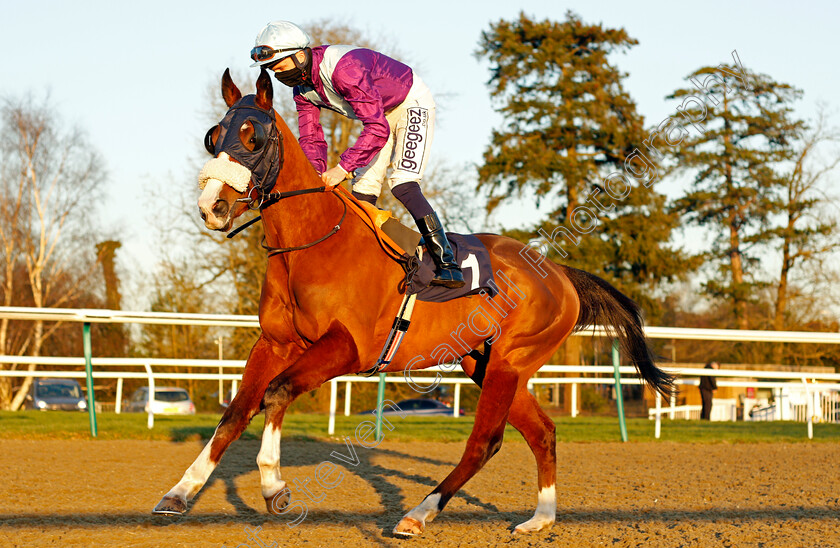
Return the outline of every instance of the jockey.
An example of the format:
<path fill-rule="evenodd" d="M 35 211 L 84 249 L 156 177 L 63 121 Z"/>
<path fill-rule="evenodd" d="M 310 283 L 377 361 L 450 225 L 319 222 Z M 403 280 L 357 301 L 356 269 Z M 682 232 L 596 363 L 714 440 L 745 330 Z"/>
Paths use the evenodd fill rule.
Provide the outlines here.
<path fill-rule="evenodd" d="M 286 21 L 275 21 L 266 25 L 259 33 L 251 53 L 252 65 L 271 70 L 279 81 L 292 88 L 298 114 L 300 145 L 326 185 L 335 186 L 350 176 L 354 179 L 352 195 L 375 206 L 388 170 L 393 167 L 387 182 L 393 194 L 407 209 L 414 219 L 436 266 L 435 279 L 429 284 L 455 288 L 464 286 L 464 279 L 438 216 L 422 193 L 419 185 L 427 163 L 434 131 L 435 103 L 429 89 L 409 66 L 373 50 L 345 45 L 324 45 L 310 48 L 311 37 L 296 25 Z M 326 143 L 319 117 L 322 107 L 363 122 L 363 128 L 354 145 L 341 154 L 339 164 L 328 169 Z"/>

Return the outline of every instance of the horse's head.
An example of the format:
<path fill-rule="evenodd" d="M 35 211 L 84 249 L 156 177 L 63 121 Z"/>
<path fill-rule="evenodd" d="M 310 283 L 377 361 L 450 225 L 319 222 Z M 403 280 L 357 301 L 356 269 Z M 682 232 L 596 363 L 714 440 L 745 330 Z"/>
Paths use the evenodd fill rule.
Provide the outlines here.
<path fill-rule="evenodd" d="M 226 232 L 230 230 L 235 218 L 245 212 L 251 203 L 260 204 L 262 196 L 270 192 L 276 181 L 282 162 L 282 135 L 277 127 L 272 104 L 273 91 L 270 78 L 264 69 L 260 74 L 256 87 L 256 94 L 243 97 L 226 69 L 222 78 L 222 95 L 229 109 L 222 121 L 210 129 L 205 138 L 205 147 L 214 157 L 205 164 L 199 175 L 199 187 L 203 190 L 197 204 L 207 228 Z"/>

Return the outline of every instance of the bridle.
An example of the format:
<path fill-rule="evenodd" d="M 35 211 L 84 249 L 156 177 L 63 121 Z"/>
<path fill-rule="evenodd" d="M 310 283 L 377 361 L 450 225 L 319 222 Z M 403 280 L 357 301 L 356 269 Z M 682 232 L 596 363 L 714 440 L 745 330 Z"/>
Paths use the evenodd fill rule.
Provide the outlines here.
<path fill-rule="evenodd" d="M 283 192 L 269 192 L 274 185 L 266 186 L 266 180 L 272 171 L 275 161 L 279 158 L 278 174 L 284 167 L 284 145 L 283 134 L 278 130 L 272 113 L 255 106 L 233 106 L 231 110 L 240 108 L 258 110 L 270 115 L 271 123 L 271 128 L 268 141 L 255 165 L 252 171 L 251 185 L 245 197 L 236 199 L 234 203 L 246 203 L 249 210 L 262 210 L 284 199 L 306 194 L 331 192 L 333 187 L 323 186 Z M 340 228 L 346 217 L 347 211 L 347 203 L 336 195 L 344 207 L 341 218 L 331 231 L 314 241 L 300 246 L 284 247 L 274 247 L 266 245 L 265 236 L 261 245 L 268 253 L 268 257 L 283 253 L 305 249 L 313 246 L 325 240 L 335 234 Z M 271 148 L 270 143 L 275 143 L 278 148 L 278 155 L 270 154 L 271 161 L 260 180 L 256 180 L 255 169 L 266 160 L 266 154 Z M 230 238 L 262 219 L 261 214 L 228 233 L 226 237 Z"/>
<path fill-rule="evenodd" d="M 260 202 L 257 207 L 252 207 L 253 201 L 249 202 L 249 209 L 262 209 L 274 204 L 284 199 L 306 194 L 332 192 L 332 187 L 322 186 L 292 191 L 262 194 L 260 197 Z M 335 234 L 340 228 L 346 217 L 347 211 L 347 203 L 336 195 L 336 197 L 342 204 L 344 208 L 342 215 L 337 224 L 333 227 L 331 231 L 318 239 L 304 245 L 288 247 L 274 247 L 267 245 L 264 236 L 261 245 L 267 252 L 269 257 L 283 253 L 305 249 L 313 246 L 325 240 Z M 244 224 L 227 235 L 228 239 L 232 237 L 237 233 L 258 221 L 261 219 L 261 215 Z M 247 197 L 236 200 L 237 202 L 252 200 Z"/>

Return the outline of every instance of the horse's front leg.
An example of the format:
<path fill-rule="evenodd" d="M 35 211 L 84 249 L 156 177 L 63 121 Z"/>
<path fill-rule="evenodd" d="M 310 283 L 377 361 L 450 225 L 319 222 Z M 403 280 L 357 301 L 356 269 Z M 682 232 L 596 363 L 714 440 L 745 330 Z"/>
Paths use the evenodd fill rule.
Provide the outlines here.
<path fill-rule="evenodd" d="M 262 335 L 251 350 L 243 375 L 240 389 L 224 413 L 212 437 L 196 459 L 186 471 L 181 479 L 162 499 L 153 510 L 153 514 L 178 515 L 186 512 L 188 503 L 205 484 L 229 445 L 241 435 L 251 420 L 259 411 L 263 396 L 270 381 L 298 356 L 301 351 L 298 347 L 291 345 L 279 347 L 270 342 Z"/>
<path fill-rule="evenodd" d="M 298 396 L 321 386 L 324 382 L 339 376 L 359 371 L 361 367 L 355 342 L 350 334 L 342 324 L 334 322 L 325 334 L 303 353 L 295 363 L 286 369 L 271 381 L 265 392 L 265 427 L 260 451 L 257 460 L 261 475 L 261 487 L 268 511 L 273 514 L 280 514 L 290 501 L 291 491 L 281 479 L 280 470 L 280 432 L 285 411 Z"/>

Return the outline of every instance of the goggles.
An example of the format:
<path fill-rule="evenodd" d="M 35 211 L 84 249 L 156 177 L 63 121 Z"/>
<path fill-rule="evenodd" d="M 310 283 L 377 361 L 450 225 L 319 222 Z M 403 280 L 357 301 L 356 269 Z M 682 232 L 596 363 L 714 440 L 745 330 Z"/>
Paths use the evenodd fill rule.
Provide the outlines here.
<path fill-rule="evenodd" d="M 273 58 L 276 54 L 284 52 L 296 52 L 301 50 L 303 48 L 295 47 L 297 48 L 274 49 L 267 46 L 259 46 L 252 49 L 250 56 L 256 62 L 262 62 Z"/>

